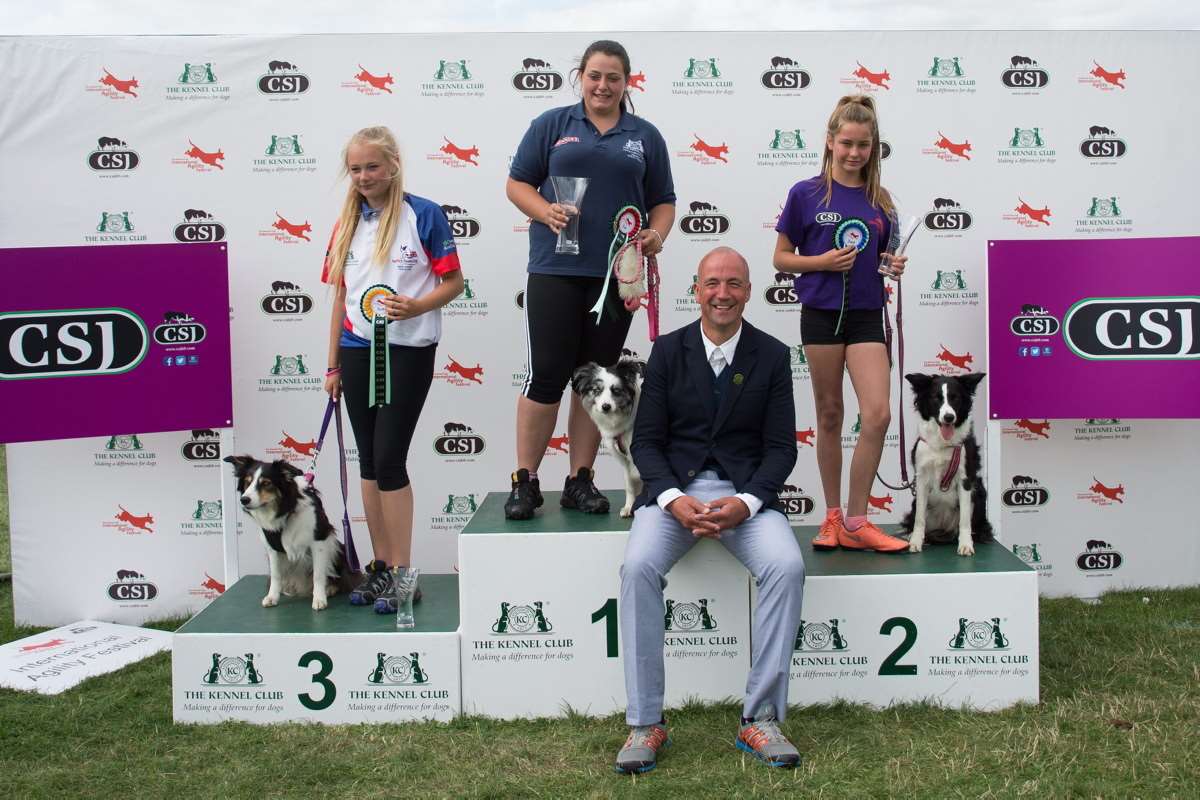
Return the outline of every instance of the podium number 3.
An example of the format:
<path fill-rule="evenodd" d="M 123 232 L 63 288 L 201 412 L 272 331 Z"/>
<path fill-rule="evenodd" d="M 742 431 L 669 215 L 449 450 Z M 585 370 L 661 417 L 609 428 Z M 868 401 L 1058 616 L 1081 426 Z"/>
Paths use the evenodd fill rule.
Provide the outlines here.
<path fill-rule="evenodd" d="M 591 620 L 593 624 L 605 619 L 606 627 L 606 654 L 608 658 L 617 658 L 619 654 L 618 649 L 618 625 L 617 598 L 609 598 L 601 607 L 591 614 Z"/>
<path fill-rule="evenodd" d="M 318 711 L 326 709 L 333 703 L 337 693 L 335 684 L 327 678 L 333 671 L 333 660 L 324 652 L 312 650 L 302 655 L 299 660 L 298 667 L 305 668 L 315 663 L 321 668 L 311 676 L 311 681 L 321 686 L 324 691 L 318 699 L 307 693 L 301 693 L 297 696 L 302 705 L 311 710 Z"/>
<path fill-rule="evenodd" d="M 906 655 L 915 643 L 917 638 L 917 627 L 911 619 L 904 617 L 891 617 L 881 625 L 880 634 L 888 636 L 897 628 L 903 629 L 905 635 L 902 641 L 882 663 L 878 671 L 878 675 L 918 675 L 918 669 L 916 665 L 898 663 L 900 659 Z"/>

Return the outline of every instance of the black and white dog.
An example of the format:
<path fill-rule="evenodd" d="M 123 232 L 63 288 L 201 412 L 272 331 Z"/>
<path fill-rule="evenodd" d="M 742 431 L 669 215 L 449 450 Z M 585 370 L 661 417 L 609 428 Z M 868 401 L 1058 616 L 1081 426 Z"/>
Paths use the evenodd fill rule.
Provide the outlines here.
<path fill-rule="evenodd" d="M 902 530 L 910 533 L 909 552 L 920 552 L 927 538 L 931 543 L 950 543 L 956 541 L 958 555 L 974 555 L 974 543 L 993 540 L 992 528 L 986 517 L 986 491 L 982 475 L 979 446 L 973 434 L 971 413 L 975 391 L 985 373 L 972 373 L 957 377 L 916 374 L 904 375 L 914 391 L 914 406 L 920 418 L 918 440 L 911 449 L 916 491 L 914 505 L 901 523 Z"/>
<path fill-rule="evenodd" d="M 583 406 L 600 431 L 602 439 L 624 470 L 626 481 L 626 501 L 620 512 L 620 517 L 631 518 L 633 503 L 642 489 L 642 480 L 630 454 L 630 447 L 643 377 L 644 363 L 637 360 L 623 358 L 611 367 L 603 367 L 592 361 L 576 369 L 572 379 L 572 389 L 580 398 Z"/>
<path fill-rule="evenodd" d="M 283 459 L 268 463 L 245 455 L 227 457 L 223 460 L 232 464 L 241 506 L 260 527 L 269 560 L 270 586 L 261 604 L 266 607 L 277 606 L 281 595 L 312 595 L 312 609 L 321 610 L 327 608 L 329 595 L 349 586 L 349 576 L 344 571 L 345 562 L 342 545 L 328 519 L 319 495 L 298 468 Z"/>

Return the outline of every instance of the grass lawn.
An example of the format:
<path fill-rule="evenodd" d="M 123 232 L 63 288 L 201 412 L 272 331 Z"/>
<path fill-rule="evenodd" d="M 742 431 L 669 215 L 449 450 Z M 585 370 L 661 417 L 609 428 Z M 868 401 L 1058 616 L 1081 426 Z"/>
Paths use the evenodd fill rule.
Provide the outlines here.
<path fill-rule="evenodd" d="M 638 795 L 649 797 L 750 796 L 783 790 L 804 797 L 1200 797 L 1200 593 L 1200 588 L 1112 593 L 1095 605 L 1067 599 L 1041 601 L 1042 703 L 985 715 L 910 704 L 880 712 L 844 704 L 793 710 L 784 727 L 806 758 L 797 771 L 772 770 L 744 757 L 732 744 L 739 709 L 733 705 L 698 705 L 674 711 L 669 721 L 675 743 L 663 753 L 658 770 L 636 778 L 615 775 L 610 764 L 626 733 L 621 717 L 502 722 L 468 717 L 449 723 L 344 726 L 276 725 L 177 726 L 172 723 L 169 654 L 159 655 L 50 698 L 0 689 L 0 798 L 143 797 L 195 798 L 332 797 L 600 797 Z M 11 582 L 0 583 L 0 643 L 39 631 L 13 626 Z M 7 503 L 0 518 L 0 553 L 8 564 Z M 153 626 L 173 630 L 182 619 Z"/>

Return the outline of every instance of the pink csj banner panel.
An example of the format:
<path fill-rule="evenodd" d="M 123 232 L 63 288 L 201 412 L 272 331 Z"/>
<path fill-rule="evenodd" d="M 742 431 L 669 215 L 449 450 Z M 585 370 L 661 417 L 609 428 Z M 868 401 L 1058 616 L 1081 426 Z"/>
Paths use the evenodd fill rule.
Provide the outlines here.
<path fill-rule="evenodd" d="M 1164 418 L 1200 418 L 1200 237 L 1139 239 L 989 241 L 987 274 L 989 395 L 991 418 Z"/>
<path fill-rule="evenodd" d="M 0 443 L 223 427 L 232 425 L 232 413 L 227 256 L 225 244 L 147 244 L 0 250 L 0 271 L 4 286 L 0 310 Z"/>

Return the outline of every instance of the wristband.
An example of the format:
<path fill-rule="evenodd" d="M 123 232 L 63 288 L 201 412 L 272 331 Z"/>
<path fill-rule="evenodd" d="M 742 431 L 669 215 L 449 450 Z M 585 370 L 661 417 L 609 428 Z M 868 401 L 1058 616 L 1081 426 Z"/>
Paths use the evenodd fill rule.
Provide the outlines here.
<path fill-rule="evenodd" d="M 332 367 L 326 370 L 325 376 L 327 377 L 335 375 L 341 372 L 341 367 Z"/>
<path fill-rule="evenodd" d="M 664 241 L 661 235 L 657 230 L 651 227 L 647 226 L 646 230 L 655 235 L 659 242 L 660 250 L 664 248 Z"/>

